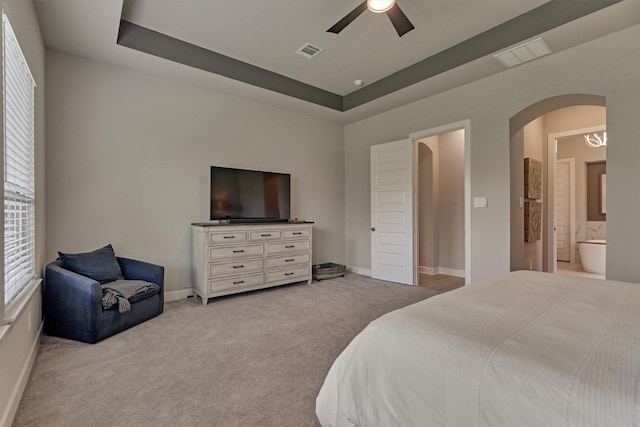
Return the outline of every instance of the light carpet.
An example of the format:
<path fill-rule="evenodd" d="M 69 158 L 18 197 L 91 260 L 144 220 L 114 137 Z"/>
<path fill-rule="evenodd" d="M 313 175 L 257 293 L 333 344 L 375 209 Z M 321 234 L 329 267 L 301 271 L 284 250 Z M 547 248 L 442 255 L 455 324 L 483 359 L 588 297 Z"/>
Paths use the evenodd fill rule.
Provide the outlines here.
<path fill-rule="evenodd" d="M 375 280 L 355 273 L 345 277 L 306 284 L 297 284 L 238 295 L 213 299 L 205 306 L 196 298 L 167 303 L 162 315 L 94 345 L 45 336 L 14 421 L 14 426 L 243 426 L 318 426 L 315 410 L 315 398 L 333 361 L 346 346 L 369 322 L 385 313 L 435 295 L 436 291 Z"/>

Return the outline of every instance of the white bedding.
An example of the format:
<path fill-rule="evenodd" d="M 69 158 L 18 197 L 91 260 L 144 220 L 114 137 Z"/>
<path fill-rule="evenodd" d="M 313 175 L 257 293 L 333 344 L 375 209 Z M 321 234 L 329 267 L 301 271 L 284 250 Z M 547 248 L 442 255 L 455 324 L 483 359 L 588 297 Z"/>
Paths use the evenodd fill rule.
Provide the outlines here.
<path fill-rule="evenodd" d="M 333 364 L 317 397 L 316 412 L 322 426 L 397 427 L 448 425 L 453 426 L 640 426 L 640 285 L 542 273 L 522 271 L 471 285 L 423 301 L 385 315 L 369 324 L 348 346 Z"/>

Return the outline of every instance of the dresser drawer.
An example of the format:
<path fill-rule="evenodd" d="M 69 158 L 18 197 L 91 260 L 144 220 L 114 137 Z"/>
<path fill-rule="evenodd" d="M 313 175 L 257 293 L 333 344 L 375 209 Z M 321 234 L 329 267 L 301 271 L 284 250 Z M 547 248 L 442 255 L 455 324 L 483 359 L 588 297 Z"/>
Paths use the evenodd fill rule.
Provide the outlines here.
<path fill-rule="evenodd" d="M 263 259 L 257 259 L 245 260 L 239 259 L 241 260 L 219 263 L 209 263 L 209 276 L 222 276 L 235 275 L 247 273 L 260 272 L 264 270 L 264 263 Z"/>
<path fill-rule="evenodd" d="M 284 231 L 284 235 L 285 239 L 304 238 L 308 238 L 310 235 L 310 229 L 299 229 L 297 230 L 286 230 Z"/>
<path fill-rule="evenodd" d="M 229 278 L 225 279 L 221 279 L 211 280 L 208 282 L 209 288 L 209 292 L 213 292 L 226 289 L 241 288 L 259 286 L 263 284 L 263 274 L 256 274 Z"/>
<path fill-rule="evenodd" d="M 268 230 L 266 231 L 251 231 L 249 234 L 251 241 L 261 241 L 276 240 L 280 240 L 282 234 L 281 230 Z"/>
<path fill-rule="evenodd" d="M 306 241 L 302 241 L 279 243 L 268 243 L 268 253 L 273 254 L 293 252 L 300 251 L 309 250 L 310 245 L 308 240 Z"/>
<path fill-rule="evenodd" d="M 264 252 L 262 244 L 257 244 L 253 245 L 244 245 L 220 247 L 212 247 L 208 248 L 209 254 L 209 260 L 212 261 L 228 259 L 238 259 L 252 257 L 263 256 Z"/>
<path fill-rule="evenodd" d="M 208 241 L 210 245 L 212 244 L 227 243 L 242 242 L 246 241 L 246 232 L 242 231 L 234 231 L 232 232 L 210 232 L 208 235 Z"/>
<path fill-rule="evenodd" d="M 310 259 L 310 255 L 307 253 L 303 253 L 301 254 L 296 254 L 285 256 L 271 257 L 267 259 L 267 268 L 274 268 L 292 265 L 299 264 L 309 263 Z"/>
<path fill-rule="evenodd" d="M 298 267 L 277 271 L 273 271 L 267 272 L 267 283 L 280 281 L 283 280 L 289 280 L 299 278 L 300 280 L 304 280 L 308 278 L 309 274 L 309 266 L 304 266 L 302 267 Z"/>

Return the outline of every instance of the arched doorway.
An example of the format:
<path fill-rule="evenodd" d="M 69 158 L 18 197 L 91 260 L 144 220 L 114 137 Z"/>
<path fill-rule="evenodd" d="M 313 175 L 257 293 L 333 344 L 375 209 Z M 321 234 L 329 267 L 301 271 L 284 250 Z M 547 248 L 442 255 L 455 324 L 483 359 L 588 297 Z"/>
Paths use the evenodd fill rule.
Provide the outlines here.
<path fill-rule="evenodd" d="M 556 272 L 557 240 L 554 217 L 557 216 L 554 190 L 556 155 L 556 136 L 567 136 L 572 134 L 578 134 L 580 130 L 606 130 L 606 112 L 605 97 L 585 94 L 568 94 L 542 100 L 525 108 L 510 119 L 510 197 L 511 219 L 511 270 L 528 269 L 551 272 Z M 525 175 L 525 157 L 534 164 L 537 160 L 541 169 L 541 194 L 533 196 L 536 200 L 528 199 L 524 193 Z M 525 230 L 531 223 L 534 227 L 537 221 L 531 221 L 531 216 L 525 217 L 525 213 L 535 213 L 534 207 L 540 211 L 539 236 L 525 236 Z M 576 230 L 567 230 L 567 236 L 575 245 Z M 558 125 L 556 117 L 565 117 L 565 123 Z M 573 113 L 561 115 L 562 111 Z M 577 230 L 583 234 L 584 228 Z M 582 221 L 579 226 L 584 227 Z"/>

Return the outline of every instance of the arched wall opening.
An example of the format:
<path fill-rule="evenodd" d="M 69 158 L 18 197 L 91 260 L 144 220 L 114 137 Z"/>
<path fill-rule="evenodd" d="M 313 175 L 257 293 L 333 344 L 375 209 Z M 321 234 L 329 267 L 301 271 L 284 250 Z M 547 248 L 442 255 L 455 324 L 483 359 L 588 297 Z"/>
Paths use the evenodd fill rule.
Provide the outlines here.
<path fill-rule="evenodd" d="M 606 99 L 601 96 L 585 94 L 568 94 L 545 99 L 526 107 L 510 119 L 510 213 L 511 229 L 510 266 L 512 271 L 524 269 L 552 272 L 556 272 L 556 238 L 554 226 L 554 173 L 556 158 L 555 136 L 578 134 L 584 131 L 606 130 Z M 539 161 L 541 168 L 541 194 L 533 200 L 524 194 L 525 180 L 525 158 Z M 525 217 L 528 227 L 532 224 L 531 217 L 536 211 L 532 207 L 539 209 L 539 236 L 525 238 Z M 575 243 L 576 231 L 571 229 L 571 237 Z M 528 236 L 532 230 L 527 229 Z"/>

